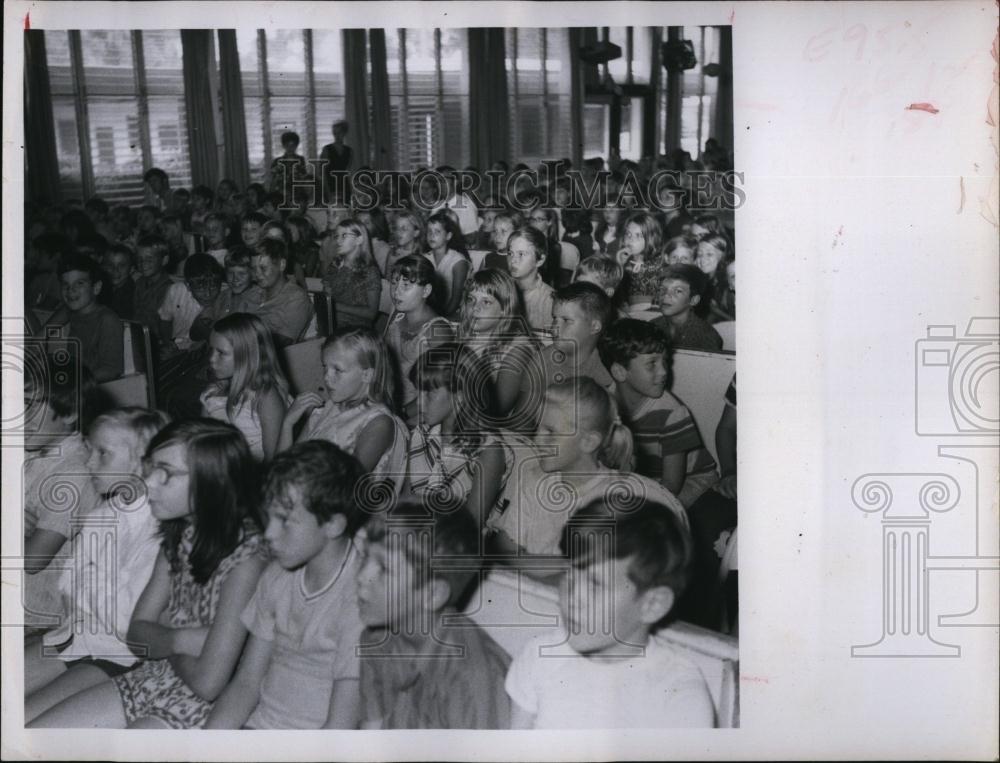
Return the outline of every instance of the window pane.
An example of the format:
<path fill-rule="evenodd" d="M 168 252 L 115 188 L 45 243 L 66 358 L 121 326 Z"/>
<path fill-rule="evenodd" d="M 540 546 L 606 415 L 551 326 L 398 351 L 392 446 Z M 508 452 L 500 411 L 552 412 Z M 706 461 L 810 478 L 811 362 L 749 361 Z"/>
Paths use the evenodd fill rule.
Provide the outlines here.
<path fill-rule="evenodd" d="M 344 94 L 341 32 L 337 30 L 313 30 L 313 63 L 316 91 L 317 95 L 340 95 Z M 316 133 L 322 137 L 329 129 L 328 124 L 325 129 Z M 323 142 L 321 137 L 318 142 Z"/>
<path fill-rule="evenodd" d="M 652 27 L 634 27 L 633 32 L 633 81 L 637 84 L 649 84 L 652 61 Z"/>
<path fill-rule="evenodd" d="M 333 140 L 332 131 L 332 126 L 334 122 L 345 118 L 345 102 L 343 97 L 318 97 L 315 104 L 317 145 L 320 149 Z M 349 135 L 346 143 L 351 144 Z"/>
<path fill-rule="evenodd" d="M 627 73 L 627 34 L 626 27 L 611 27 L 609 30 L 609 41 L 614 44 L 618 45 L 621 49 L 622 53 L 620 58 L 610 61 L 608 65 L 609 72 L 612 77 L 617 83 L 622 84 L 626 83 Z"/>
<path fill-rule="evenodd" d="M 236 31 L 238 52 L 244 96 L 259 96 L 261 92 L 261 87 L 258 64 L 259 60 L 257 39 L 258 37 L 257 30 L 239 29 Z"/>
<path fill-rule="evenodd" d="M 150 137 L 151 149 L 154 165 L 164 170 L 169 176 L 171 188 L 191 187 L 191 177 L 185 102 L 183 97 L 151 97 L 148 102 L 150 126 Z"/>
<path fill-rule="evenodd" d="M 590 103 L 584 105 L 584 147 L 583 152 L 585 158 L 599 156 L 607 159 L 610 144 L 609 140 L 610 106 L 606 104 Z"/>
<path fill-rule="evenodd" d="M 182 95 L 184 91 L 183 78 L 183 63 L 180 30 L 142 31 L 143 56 L 145 63 L 147 92 L 151 95 Z"/>
<path fill-rule="evenodd" d="M 69 95 L 73 93 L 73 88 L 68 33 L 64 31 L 53 31 L 45 30 L 44 35 L 50 88 L 53 95 Z"/>
<path fill-rule="evenodd" d="M 110 95 L 119 96 L 136 93 L 130 32 L 125 30 L 85 30 L 80 32 L 86 86 L 89 95 Z"/>
<path fill-rule="evenodd" d="M 551 28 L 546 30 L 547 47 L 546 52 L 546 71 L 547 87 L 549 92 L 570 95 L 572 80 L 570 62 L 569 39 L 568 29 L 562 28 Z"/>
<path fill-rule="evenodd" d="M 516 32 L 517 36 L 517 81 L 519 95 L 542 93 L 541 35 L 539 29 L 518 28 Z"/>
<path fill-rule="evenodd" d="M 93 98 L 88 101 L 90 132 L 90 146 L 95 182 L 95 192 L 111 203 L 139 204 L 143 197 L 142 176 L 143 172 L 141 148 L 137 139 L 138 131 L 138 113 L 136 101 L 132 98 Z"/>
<path fill-rule="evenodd" d="M 271 30 L 265 32 L 267 47 L 268 81 L 271 93 L 275 95 L 303 95 L 307 92 L 305 70 L 305 46 L 303 30 Z"/>
<path fill-rule="evenodd" d="M 407 71 L 410 76 L 416 73 L 435 73 L 435 60 L 434 29 L 407 29 L 406 36 L 406 53 Z"/>
<path fill-rule="evenodd" d="M 393 75 L 400 75 L 400 64 L 399 57 L 400 53 L 399 38 L 399 29 L 385 29 L 386 53 L 386 66 L 391 82 Z"/>
<path fill-rule="evenodd" d="M 247 136 L 248 156 L 250 167 L 251 182 L 264 182 L 266 172 L 263 135 L 262 99 L 258 97 L 245 97 L 244 102 Z"/>
<path fill-rule="evenodd" d="M 81 166 L 76 116 L 74 102 L 71 97 L 53 97 L 52 107 L 55 130 L 60 184 L 64 198 L 82 198 Z M 46 33 L 47 40 L 50 34 Z"/>

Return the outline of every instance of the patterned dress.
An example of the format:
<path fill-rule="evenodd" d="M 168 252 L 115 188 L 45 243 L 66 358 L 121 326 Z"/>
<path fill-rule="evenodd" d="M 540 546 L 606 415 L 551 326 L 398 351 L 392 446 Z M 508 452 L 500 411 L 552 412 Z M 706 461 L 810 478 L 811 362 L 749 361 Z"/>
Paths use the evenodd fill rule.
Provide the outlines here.
<path fill-rule="evenodd" d="M 156 718 L 172 729 L 201 728 L 207 719 L 213 704 L 197 695 L 175 671 L 168 658 L 145 661 L 129 672 L 112 679 L 120 695 L 128 724 L 144 717 Z M 205 585 L 199 584 L 192 578 L 190 558 L 194 542 L 194 527 L 190 524 L 184 531 L 178 549 L 178 570 L 171 573 L 169 598 L 164 618 L 168 627 L 179 628 L 211 627 L 218 610 L 222 587 L 232 571 L 245 561 L 255 556 L 266 558 L 266 547 L 263 536 L 248 523 L 244 528 L 244 537 L 231 554 L 223 559 Z"/>

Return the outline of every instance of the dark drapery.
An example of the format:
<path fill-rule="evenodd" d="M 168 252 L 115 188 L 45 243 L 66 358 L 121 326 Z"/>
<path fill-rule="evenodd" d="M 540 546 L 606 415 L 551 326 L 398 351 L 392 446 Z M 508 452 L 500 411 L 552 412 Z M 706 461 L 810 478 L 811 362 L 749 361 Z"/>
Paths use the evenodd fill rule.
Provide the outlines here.
<path fill-rule="evenodd" d="M 372 132 L 371 136 L 372 156 L 372 166 L 377 170 L 393 170 L 395 158 L 392 132 L 385 33 L 384 29 L 371 29 L 369 33 L 369 53 L 371 61 L 372 115 Z"/>
<path fill-rule="evenodd" d="M 47 200 L 52 202 L 61 200 L 61 193 L 51 94 L 48 73 L 44 33 L 40 30 L 25 31 L 24 116 L 25 138 L 25 199 Z"/>
<path fill-rule="evenodd" d="M 722 147 L 729 151 L 733 150 L 733 74 L 732 51 L 732 26 L 724 26 L 720 28 L 720 47 L 719 62 L 720 70 L 716 101 L 716 108 L 713 135 Z"/>
<path fill-rule="evenodd" d="M 210 67 L 215 65 L 211 54 L 212 30 L 181 30 L 183 57 L 183 73 L 192 184 L 204 184 L 214 188 L 217 183 L 218 163 L 217 146 L 210 80 L 208 74 Z"/>
<path fill-rule="evenodd" d="M 588 75 L 596 79 L 596 67 L 584 65 L 579 56 L 580 47 L 587 44 L 588 30 L 591 35 L 595 31 L 591 28 L 583 28 L 575 27 L 569 29 L 570 63 L 570 68 L 572 75 L 570 98 L 570 131 L 572 143 L 572 152 L 571 159 L 575 168 L 579 169 L 583 164 L 584 130 L 584 122 L 583 118 L 585 97 L 585 86 Z"/>
<path fill-rule="evenodd" d="M 354 163 L 353 170 L 371 164 L 369 142 L 369 117 L 367 95 L 367 59 L 365 30 L 352 29 L 342 31 L 343 66 L 345 85 L 345 112 L 349 127 L 349 133 L 344 142 L 353 148 Z"/>
<path fill-rule="evenodd" d="M 470 120 L 471 164 L 486 171 L 494 161 L 509 158 L 510 109 L 508 99 L 504 29 L 500 28 L 469 28 L 468 33 L 470 100 Z"/>
<path fill-rule="evenodd" d="M 250 182 L 250 175 L 246 132 L 245 109 L 236 34 L 235 30 L 219 30 L 220 95 L 224 141 L 223 168 L 226 177 L 233 180 L 241 189 L 247 187 Z"/>

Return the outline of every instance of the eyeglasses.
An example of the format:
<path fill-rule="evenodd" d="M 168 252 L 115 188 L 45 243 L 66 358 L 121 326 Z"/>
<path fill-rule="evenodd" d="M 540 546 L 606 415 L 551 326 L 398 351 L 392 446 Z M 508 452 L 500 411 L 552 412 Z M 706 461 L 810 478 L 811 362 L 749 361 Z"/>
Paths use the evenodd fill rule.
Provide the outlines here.
<path fill-rule="evenodd" d="M 335 235 L 335 239 L 342 240 L 349 238 L 358 237 L 360 234 L 356 232 L 352 231 L 343 231 Z"/>
<path fill-rule="evenodd" d="M 211 289 L 222 284 L 220 281 L 212 277 L 195 277 L 197 278 L 188 279 L 187 283 L 191 288 L 203 290 Z"/>
<path fill-rule="evenodd" d="M 543 215 L 541 216 L 534 216 L 534 215 L 529 218 L 531 222 L 544 223 L 548 223 L 548 217 Z"/>
<path fill-rule="evenodd" d="M 162 473 L 162 481 L 166 483 L 177 477 L 188 475 L 189 471 L 176 469 L 168 465 L 152 461 L 151 459 L 145 458 L 141 460 L 141 471 L 143 478 L 147 480 L 151 479 L 154 474 Z"/>

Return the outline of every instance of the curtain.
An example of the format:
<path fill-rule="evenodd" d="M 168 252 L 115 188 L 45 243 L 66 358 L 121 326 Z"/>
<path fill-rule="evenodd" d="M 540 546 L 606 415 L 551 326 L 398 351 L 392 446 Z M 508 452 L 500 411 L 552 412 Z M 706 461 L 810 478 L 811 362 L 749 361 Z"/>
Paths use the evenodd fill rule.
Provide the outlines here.
<path fill-rule="evenodd" d="M 373 159 L 373 168 L 381 170 L 393 169 L 394 160 L 389 89 L 387 69 L 386 39 L 384 29 L 371 29 L 369 33 L 369 44 L 372 72 L 371 76 L 372 98 L 372 132 L 371 139 Z"/>
<path fill-rule="evenodd" d="M 587 77 L 591 76 L 596 80 L 596 67 L 585 65 L 580 59 L 579 53 L 581 46 L 587 44 L 588 28 L 570 28 L 568 37 L 570 49 L 570 70 L 572 74 L 570 105 L 570 131 L 572 143 L 572 152 L 571 159 L 575 168 L 579 169 L 583 164 L 584 128 L 583 115 L 584 111 L 585 81 Z M 589 28 L 589 32 L 593 35 L 593 28 Z"/>
<path fill-rule="evenodd" d="M 471 164 L 485 172 L 494 161 L 509 158 L 510 107 L 508 102 L 507 75 L 505 67 L 506 54 L 504 28 L 469 28 L 468 33 L 470 99 L 470 126 Z"/>
<path fill-rule="evenodd" d="M 345 140 L 346 144 L 352 147 L 354 160 L 352 169 L 357 169 L 370 164 L 369 135 L 369 117 L 367 97 L 367 59 L 365 30 L 343 30 L 343 66 L 345 85 L 345 112 L 349 127 L 349 132 Z"/>
<path fill-rule="evenodd" d="M 720 28 L 720 47 L 719 60 L 720 70 L 717 93 L 713 135 L 722 147 L 731 152 L 733 148 L 733 83 L 732 60 L 732 26 L 724 26 Z"/>
<path fill-rule="evenodd" d="M 651 124 L 652 128 L 653 148 L 651 153 L 655 156 L 659 153 L 659 139 L 662 127 L 660 110 L 661 100 L 662 64 L 661 57 L 662 31 L 660 27 L 653 27 L 651 41 L 651 63 L 649 77 L 650 90 L 654 93 Z"/>
<path fill-rule="evenodd" d="M 183 72 L 192 181 L 193 185 L 204 184 L 214 188 L 217 183 L 218 158 L 210 80 L 207 74 L 210 66 L 214 66 L 211 53 L 211 30 L 181 30 L 183 57 Z"/>
<path fill-rule="evenodd" d="M 49 82 L 44 35 L 43 30 L 30 30 L 25 32 L 24 113 L 25 142 L 25 198 L 52 201 L 61 200 L 61 193 L 51 94 Z"/>
<path fill-rule="evenodd" d="M 219 30 L 220 94 L 224 140 L 224 160 L 223 164 L 225 176 L 234 181 L 239 188 L 246 188 L 250 183 L 250 174 L 242 82 L 235 30 Z"/>
<path fill-rule="evenodd" d="M 683 97 L 683 72 L 666 72 L 666 90 L 667 96 L 665 134 L 665 149 L 668 154 L 675 149 L 679 148 L 681 144 L 681 117 Z M 668 41 L 680 41 L 682 37 L 682 27 L 668 27 Z"/>

